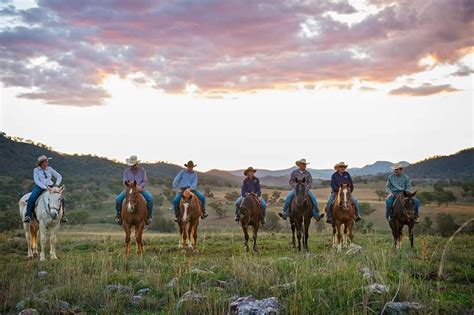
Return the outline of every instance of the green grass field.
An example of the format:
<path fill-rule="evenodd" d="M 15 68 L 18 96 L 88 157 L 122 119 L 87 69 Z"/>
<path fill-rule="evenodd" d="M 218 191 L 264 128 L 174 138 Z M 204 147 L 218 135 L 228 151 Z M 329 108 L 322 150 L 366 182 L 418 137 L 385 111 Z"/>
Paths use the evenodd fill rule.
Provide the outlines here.
<path fill-rule="evenodd" d="M 409 250 L 407 241 L 399 252 L 392 251 L 391 235 L 384 233 L 364 235 L 357 233 L 355 243 L 363 247 L 362 251 L 353 255 L 333 251 L 330 246 L 331 238 L 328 229 L 321 234 L 311 231 L 309 243 L 310 253 L 296 252 L 290 247 L 290 233 L 259 233 L 259 253 L 247 253 L 243 251 L 242 233 L 236 228 L 228 232 L 215 232 L 204 226 L 200 230 L 198 247 L 199 254 L 182 253 L 177 249 L 178 235 L 145 232 L 145 256 L 136 257 L 134 244 L 130 258 L 123 257 L 123 233 L 120 228 L 106 225 L 100 229 L 63 228 L 59 236 L 58 261 L 39 262 L 37 258 L 31 261 L 26 260 L 26 242 L 14 233 L 0 235 L 0 313 L 18 313 L 14 306 L 23 300 L 25 306 L 36 308 L 42 314 L 59 312 L 58 301 L 67 301 L 74 312 L 109 314 L 126 313 L 156 313 L 225 314 L 233 297 L 251 295 L 257 298 L 277 297 L 283 306 L 283 314 L 378 314 L 389 300 L 412 301 L 424 304 L 423 313 L 466 313 L 474 307 L 474 260 L 474 235 L 458 235 L 448 247 L 442 280 L 438 282 L 437 275 L 441 254 L 448 239 L 434 236 L 417 236 L 415 250 Z M 130 303 L 131 294 L 108 294 L 105 288 L 112 283 L 131 287 L 134 291 L 149 287 L 152 291 L 136 304 Z M 360 271 L 365 266 L 374 273 L 375 282 L 389 286 L 389 292 L 380 294 L 369 293 L 366 288 L 369 284 Z M 176 305 L 180 297 L 189 290 L 202 294 L 204 298 L 200 304 L 185 304 L 177 310 Z M 39 271 L 47 271 L 48 275 L 42 279 L 37 275 Z M 175 277 L 175 286 L 166 286 Z"/>

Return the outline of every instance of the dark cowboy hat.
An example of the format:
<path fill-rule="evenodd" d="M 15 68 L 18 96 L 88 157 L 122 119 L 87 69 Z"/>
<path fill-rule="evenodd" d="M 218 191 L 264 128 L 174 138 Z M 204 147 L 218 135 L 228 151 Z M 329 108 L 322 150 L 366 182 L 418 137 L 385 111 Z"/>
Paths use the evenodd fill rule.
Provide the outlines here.
<path fill-rule="evenodd" d="M 255 172 L 254 173 L 258 171 L 252 167 L 248 167 L 244 172 L 244 176 L 247 176 L 247 173 L 251 171 Z"/>
<path fill-rule="evenodd" d="M 189 162 L 183 165 L 186 167 L 191 166 L 192 167 L 196 167 L 197 165 L 198 164 L 195 165 L 191 159 L 190 161 L 187 161 Z"/>

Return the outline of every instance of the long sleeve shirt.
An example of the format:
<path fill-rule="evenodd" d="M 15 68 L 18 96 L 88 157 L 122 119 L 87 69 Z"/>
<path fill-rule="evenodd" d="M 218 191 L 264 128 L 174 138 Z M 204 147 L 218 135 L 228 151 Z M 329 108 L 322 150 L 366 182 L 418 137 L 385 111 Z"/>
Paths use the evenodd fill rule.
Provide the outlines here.
<path fill-rule="evenodd" d="M 136 181 L 138 186 L 142 187 L 140 188 L 144 188 L 147 183 L 147 177 L 145 169 L 141 166 L 138 166 L 136 170 L 132 170 L 131 167 L 128 168 L 124 171 L 123 176 L 123 180 L 126 181 L 131 182 Z"/>
<path fill-rule="evenodd" d="M 173 183 L 173 188 L 175 191 L 184 188 L 188 187 L 192 190 L 196 190 L 198 182 L 197 173 L 194 171 L 190 172 L 186 170 L 181 170 L 177 175 L 174 180 Z"/>
<path fill-rule="evenodd" d="M 52 186 L 54 185 L 59 186 L 62 181 L 62 176 L 55 170 L 51 167 L 49 167 L 49 166 L 44 169 L 38 166 L 38 167 L 34 168 L 33 172 L 33 176 L 35 184 L 41 188 L 46 190 L 47 186 Z M 57 182 L 53 183 L 52 178 L 53 177 L 54 177 L 56 181 Z"/>
<path fill-rule="evenodd" d="M 260 198 L 261 194 L 261 189 L 259 180 L 256 176 L 251 179 L 247 177 L 247 178 L 244 179 L 241 189 L 241 195 L 244 197 L 248 195 L 250 193 L 254 193 L 258 195 Z"/>
<path fill-rule="evenodd" d="M 350 191 L 353 192 L 354 188 L 353 182 L 351 177 L 349 173 L 345 171 L 344 171 L 342 175 L 337 172 L 333 173 L 332 177 L 331 178 L 331 187 L 333 192 L 338 192 L 339 190 L 340 185 L 343 184 L 349 183 L 350 185 Z"/>
<path fill-rule="evenodd" d="M 390 174 L 387 180 L 386 188 L 386 192 L 393 195 L 397 194 L 401 192 L 406 191 L 410 192 L 412 188 L 411 186 L 410 179 L 407 175 L 403 174 L 401 174 L 398 176 L 394 174 Z"/>
<path fill-rule="evenodd" d="M 290 176 L 289 185 L 293 188 L 291 189 L 295 189 L 296 185 L 296 179 L 301 182 L 304 178 L 305 180 L 305 185 L 306 191 L 308 191 L 312 188 L 312 184 L 313 182 L 312 175 L 306 170 L 302 171 L 299 169 L 295 169 L 297 170 L 292 171 Z"/>

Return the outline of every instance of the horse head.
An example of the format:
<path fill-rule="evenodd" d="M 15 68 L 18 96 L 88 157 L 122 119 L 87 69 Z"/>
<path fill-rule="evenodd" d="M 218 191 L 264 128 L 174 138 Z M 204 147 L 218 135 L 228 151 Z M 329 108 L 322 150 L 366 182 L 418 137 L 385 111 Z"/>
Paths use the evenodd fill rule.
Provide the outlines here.
<path fill-rule="evenodd" d="M 349 209 L 351 204 L 351 199 L 350 184 L 348 183 L 341 183 L 339 188 L 338 197 L 338 205 L 343 207 L 342 208 L 345 210 Z"/>
<path fill-rule="evenodd" d="M 136 207 L 138 207 L 139 193 L 137 187 L 137 183 L 138 182 L 134 181 L 131 183 L 127 181 L 125 181 L 126 191 L 125 201 L 127 205 L 127 212 L 132 213 L 133 213 Z"/>
<path fill-rule="evenodd" d="M 299 207 L 302 207 L 305 203 L 307 199 L 306 184 L 306 178 L 301 179 L 303 180 L 298 180 L 297 177 L 295 180 L 296 184 L 295 188 L 296 202 Z"/>
<path fill-rule="evenodd" d="M 413 199 L 416 193 L 416 191 L 412 193 L 405 191 L 404 191 L 402 195 L 402 197 L 401 202 L 403 211 L 407 218 L 409 222 L 411 222 L 415 220 L 415 210 L 414 212 L 415 207 L 415 203 L 414 199 Z"/>
<path fill-rule="evenodd" d="M 65 188 L 64 186 L 60 187 L 54 187 L 49 190 L 49 192 L 47 196 L 48 199 L 47 204 L 48 208 L 47 210 L 49 213 L 52 219 L 54 220 L 58 217 L 62 204 L 62 195 Z"/>
<path fill-rule="evenodd" d="M 182 198 L 184 210 L 184 213 L 182 219 L 183 222 L 187 222 L 189 218 L 189 210 L 194 208 L 194 202 L 193 195 L 190 188 L 186 188 L 183 192 L 182 194 Z"/>

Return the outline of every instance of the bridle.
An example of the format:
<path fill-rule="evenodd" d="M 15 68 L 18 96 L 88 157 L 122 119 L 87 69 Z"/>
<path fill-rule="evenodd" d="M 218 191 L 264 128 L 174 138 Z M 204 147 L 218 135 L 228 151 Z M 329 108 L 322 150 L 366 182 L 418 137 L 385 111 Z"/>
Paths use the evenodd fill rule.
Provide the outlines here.
<path fill-rule="evenodd" d="M 349 205 L 350 198 L 348 196 L 350 192 L 347 186 L 344 186 L 344 184 L 341 184 L 339 188 L 338 195 L 338 204 L 340 207 L 341 205 L 343 209 L 347 210 L 350 208 Z M 341 194 L 345 195 L 344 196 L 344 198 L 341 198 Z"/>
<path fill-rule="evenodd" d="M 296 188 L 300 187 L 301 190 L 300 191 L 302 190 L 303 197 L 303 201 L 301 204 L 298 195 L 295 196 L 297 206 L 300 207 L 301 207 L 307 203 L 307 196 L 306 187 L 304 183 L 297 183 L 295 190 L 297 194 L 298 192 L 298 190 Z"/>
<path fill-rule="evenodd" d="M 402 193 L 400 193 L 396 198 L 395 202 L 393 203 L 395 204 L 397 200 L 400 200 L 400 202 L 402 209 L 403 214 L 408 218 L 409 218 L 409 214 L 412 214 L 413 212 L 413 210 L 409 209 L 406 208 L 404 201 L 407 199 L 413 200 L 409 197 L 401 197 Z"/>
<path fill-rule="evenodd" d="M 46 203 L 46 198 L 43 198 L 45 208 L 49 216 L 54 220 L 53 216 L 52 215 L 52 210 L 56 210 L 58 214 L 58 216 L 62 208 L 62 197 L 61 195 L 58 201 L 59 203 L 59 207 L 51 207 L 51 197 L 50 199 L 51 194 L 61 194 L 61 193 L 56 191 L 56 192 L 51 191 L 49 192 L 48 193 L 47 201 Z"/>

